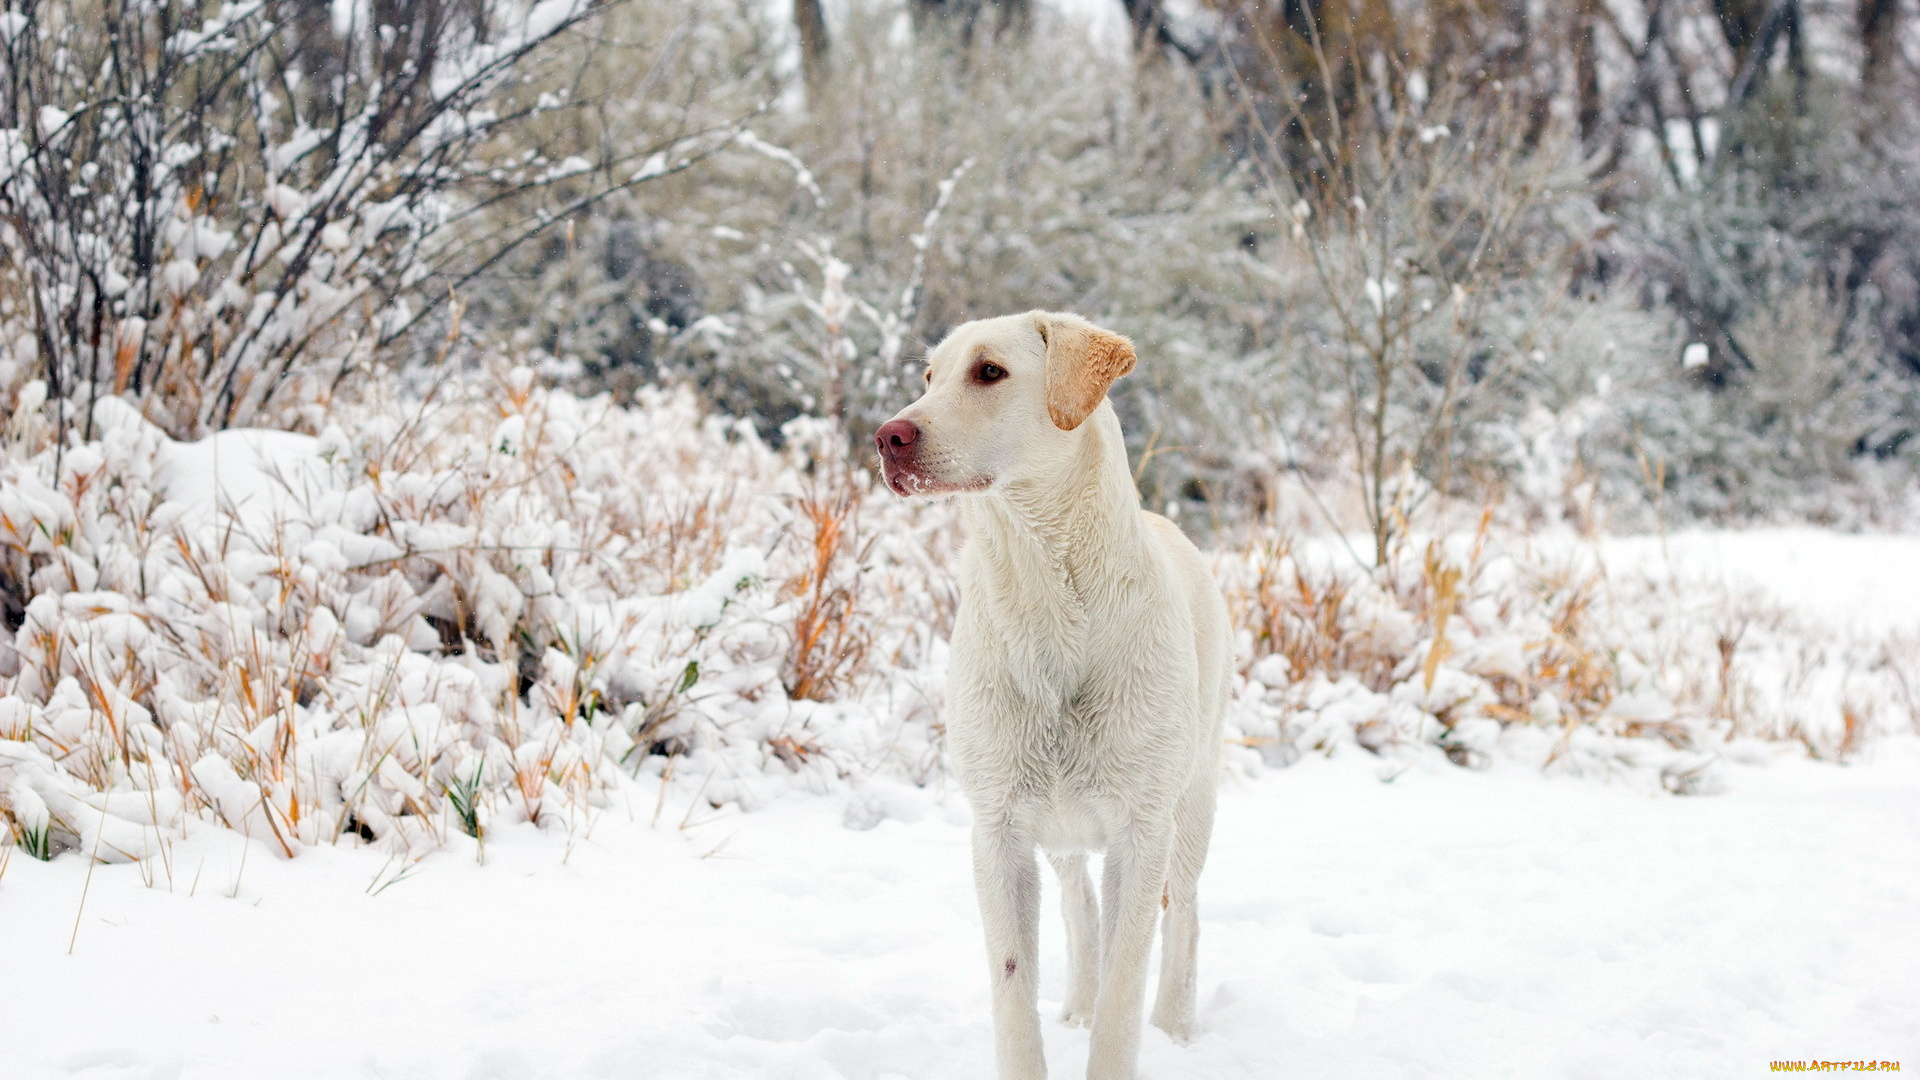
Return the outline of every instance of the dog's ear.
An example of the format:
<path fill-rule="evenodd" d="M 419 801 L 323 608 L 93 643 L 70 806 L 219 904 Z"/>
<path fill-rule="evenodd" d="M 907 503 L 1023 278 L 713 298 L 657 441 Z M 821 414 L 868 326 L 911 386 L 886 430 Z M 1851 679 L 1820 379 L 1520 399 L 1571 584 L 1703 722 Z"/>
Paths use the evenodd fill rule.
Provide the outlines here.
<path fill-rule="evenodd" d="M 1045 344 L 1045 392 L 1048 414 L 1057 427 L 1068 432 L 1077 428 L 1098 406 L 1113 382 L 1133 370 L 1136 352 L 1128 338 L 1095 326 L 1077 315 L 1043 312 L 1034 312 L 1035 327 Z"/>

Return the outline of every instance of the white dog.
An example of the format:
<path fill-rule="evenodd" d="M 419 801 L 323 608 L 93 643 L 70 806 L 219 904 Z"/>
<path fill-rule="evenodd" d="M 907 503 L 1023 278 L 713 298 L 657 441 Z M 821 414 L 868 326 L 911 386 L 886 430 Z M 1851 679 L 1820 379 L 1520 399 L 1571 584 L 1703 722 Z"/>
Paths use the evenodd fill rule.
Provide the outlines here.
<path fill-rule="evenodd" d="M 1168 519 L 1142 511 L 1108 387 L 1135 364 L 1131 342 L 1073 315 L 1035 312 L 964 324 L 952 332 L 929 357 L 926 393 L 876 432 L 886 481 L 897 494 L 967 493 L 962 502 L 967 541 L 959 573 L 962 600 L 953 634 L 946 723 L 951 754 L 974 813 L 973 863 L 988 952 L 999 1072 L 1004 1080 L 1039 1078 L 1046 1072 L 1037 1007 L 1038 870 L 1034 848 L 1044 848 L 1062 883 L 1071 974 L 1063 1021 L 1093 1027 L 1088 1077 L 1103 1080 L 1134 1076 L 1147 969 L 1157 914 L 1165 908 L 1163 967 L 1152 1021 L 1179 1041 L 1190 1038 L 1195 1010 L 1196 891 L 1212 828 L 1223 711 L 1229 690 L 1230 639 L 1225 604 L 1200 554 Z M 1085 864 L 1090 851 L 1105 853 L 1102 892 L 1097 900 Z"/>

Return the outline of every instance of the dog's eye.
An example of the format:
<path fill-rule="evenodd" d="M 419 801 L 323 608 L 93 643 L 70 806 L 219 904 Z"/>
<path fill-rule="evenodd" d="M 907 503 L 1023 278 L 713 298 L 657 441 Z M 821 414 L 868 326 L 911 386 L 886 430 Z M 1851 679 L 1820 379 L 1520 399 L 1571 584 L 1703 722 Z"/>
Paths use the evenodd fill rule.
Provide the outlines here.
<path fill-rule="evenodd" d="M 930 367 L 923 372 L 924 381 L 930 385 L 932 376 L 932 373 Z"/>
<path fill-rule="evenodd" d="M 991 363 L 982 363 L 976 371 L 976 379 L 983 383 L 990 383 L 998 381 L 1006 376 L 1007 372 L 998 365 Z"/>

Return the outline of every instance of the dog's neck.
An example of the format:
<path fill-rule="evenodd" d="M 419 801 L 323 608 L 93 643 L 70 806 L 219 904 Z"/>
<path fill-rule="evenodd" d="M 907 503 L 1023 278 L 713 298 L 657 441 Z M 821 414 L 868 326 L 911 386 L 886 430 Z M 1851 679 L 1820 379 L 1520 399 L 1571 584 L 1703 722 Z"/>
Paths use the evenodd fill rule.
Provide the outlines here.
<path fill-rule="evenodd" d="M 1118 420 L 1109 404 L 1105 403 L 1084 423 L 1070 457 L 1045 476 L 1011 481 L 963 501 L 969 545 L 982 544 L 991 550 L 983 565 L 1025 564 L 1027 570 L 1040 570 L 1078 600 L 1085 601 L 1083 583 L 1112 578 L 1103 569 L 1136 559 L 1144 541 L 1137 489 L 1130 472 Z"/>

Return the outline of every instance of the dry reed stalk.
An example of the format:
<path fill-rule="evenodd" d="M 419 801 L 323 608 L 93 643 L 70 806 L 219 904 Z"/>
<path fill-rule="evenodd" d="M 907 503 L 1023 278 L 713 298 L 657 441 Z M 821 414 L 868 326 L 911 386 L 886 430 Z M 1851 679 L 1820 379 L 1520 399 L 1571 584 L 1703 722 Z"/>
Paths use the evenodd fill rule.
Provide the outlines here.
<path fill-rule="evenodd" d="M 1535 696 L 1542 685 L 1559 687 L 1558 697 L 1566 719 L 1575 723 L 1600 713 L 1612 700 L 1617 676 L 1606 645 L 1588 640 L 1589 617 L 1599 583 L 1595 576 L 1574 577 L 1570 569 L 1547 579 L 1544 591 L 1549 602 L 1549 637 L 1540 644 L 1529 674 Z"/>
<path fill-rule="evenodd" d="M 820 750 L 817 744 L 790 736 L 777 736 L 767 741 L 768 749 L 792 771 L 797 772 Z"/>
<path fill-rule="evenodd" d="M 1437 540 L 1427 546 L 1423 568 L 1423 573 L 1430 597 L 1432 640 L 1422 666 L 1424 690 L 1431 691 L 1440 663 L 1452 653 L 1452 647 L 1446 635 L 1447 626 L 1460 596 L 1459 587 L 1463 572 L 1462 568 L 1444 563 Z"/>
<path fill-rule="evenodd" d="M 1834 760 L 1843 760 L 1859 750 L 1863 744 L 1869 725 L 1864 718 L 1864 711 L 1855 702 L 1847 701 L 1842 705 L 1841 712 L 1843 727 L 1841 739 L 1834 753 Z"/>
<path fill-rule="evenodd" d="M 1920 662 L 1920 641 L 1896 631 L 1888 636 L 1881 645 L 1880 656 L 1876 666 L 1888 671 L 1909 719 L 1909 724 L 1916 733 L 1920 733 Z"/>
<path fill-rule="evenodd" d="M 787 583 L 785 594 L 803 601 L 791 627 L 791 644 L 783 680 L 788 695 L 795 700 L 828 701 L 858 677 L 871 647 L 871 629 L 857 606 L 860 569 L 866 550 L 855 551 L 857 540 L 851 535 L 860 501 L 859 493 L 849 480 L 837 476 L 822 482 L 817 480 L 812 491 L 797 500 L 797 509 L 812 527 L 804 570 Z M 855 565 L 849 569 L 841 565 L 850 559 Z"/>
<path fill-rule="evenodd" d="M 1718 657 L 1718 685 L 1712 717 L 1730 721 L 1729 738 L 1740 730 L 1741 724 L 1734 707 L 1733 674 L 1735 655 L 1747 629 L 1746 620 L 1740 620 L 1730 629 L 1722 629 L 1717 636 L 1715 644 Z"/>

